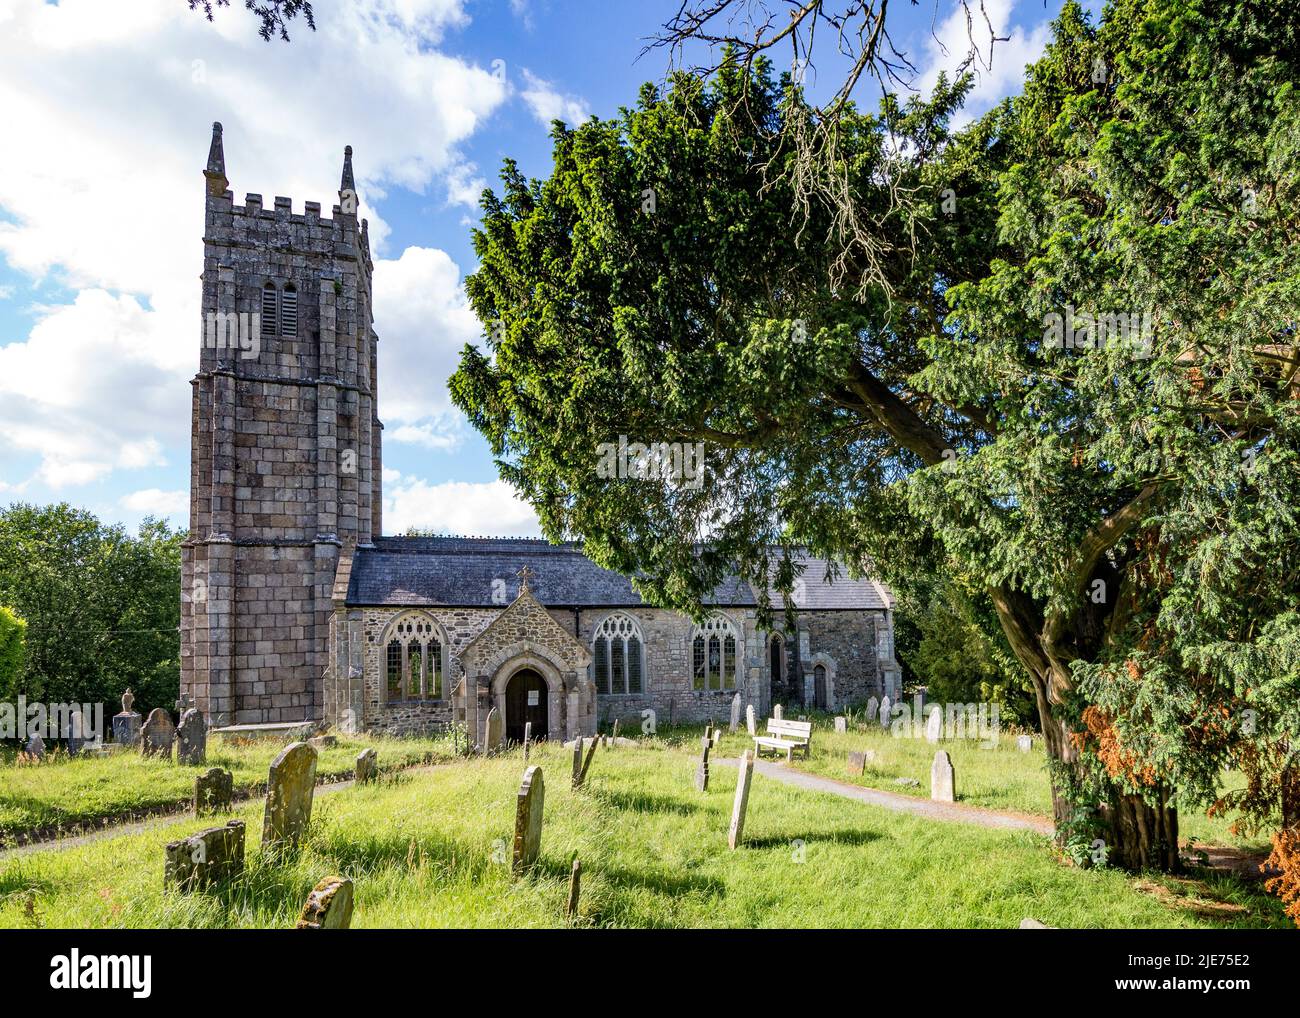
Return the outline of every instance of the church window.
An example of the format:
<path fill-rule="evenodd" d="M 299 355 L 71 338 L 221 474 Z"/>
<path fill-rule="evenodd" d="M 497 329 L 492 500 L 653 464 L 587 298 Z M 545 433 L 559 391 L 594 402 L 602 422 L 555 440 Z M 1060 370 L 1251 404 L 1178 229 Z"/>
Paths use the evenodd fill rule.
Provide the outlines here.
<path fill-rule="evenodd" d="M 445 641 L 438 626 L 428 617 L 419 613 L 412 613 L 400 617 L 390 628 L 387 647 L 385 691 L 388 702 L 444 699 L 444 684 L 445 666 L 444 655 Z"/>
<path fill-rule="evenodd" d="M 737 652 L 739 635 L 734 623 L 722 615 L 715 613 L 696 626 L 692 641 L 693 679 L 693 688 L 697 690 L 717 690 L 734 689 L 737 682 Z"/>
<path fill-rule="evenodd" d="M 644 692 L 644 661 L 642 655 L 643 641 L 639 624 L 628 614 L 619 612 L 607 616 L 598 627 L 593 637 L 593 654 L 592 677 L 598 693 L 609 695 L 624 695 Z"/>
<path fill-rule="evenodd" d="M 266 336 L 273 336 L 277 335 L 279 299 L 279 294 L 273 283 L 267 282 L 262 289 L 261 308 L 261 335 Z"/>
<path fill-rule="evenodd" d="M 294 284 L 287 284 L 281 293 L 280 322 L 280 334 L 289 337 L 295 337 L 298 332 L 298 295 Z"/>

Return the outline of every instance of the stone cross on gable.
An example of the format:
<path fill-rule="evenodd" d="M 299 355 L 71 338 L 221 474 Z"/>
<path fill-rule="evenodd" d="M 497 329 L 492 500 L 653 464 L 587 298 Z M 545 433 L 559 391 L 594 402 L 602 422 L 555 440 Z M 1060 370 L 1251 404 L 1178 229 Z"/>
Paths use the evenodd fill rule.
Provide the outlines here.
<path fill-rule="evenodd" d="M 536 573 L 526 563 L 516 574 L 520 580 L 520 593 L 527 592 L 530 588 L 530 581 L 535 577 Z"/>

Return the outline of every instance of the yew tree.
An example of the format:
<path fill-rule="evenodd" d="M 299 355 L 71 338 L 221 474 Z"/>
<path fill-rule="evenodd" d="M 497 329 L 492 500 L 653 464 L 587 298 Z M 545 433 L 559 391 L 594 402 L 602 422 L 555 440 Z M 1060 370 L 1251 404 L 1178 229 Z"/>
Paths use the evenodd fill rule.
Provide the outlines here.
<path fill-rule="evenodd" d="M 1300 110 L 1296 15 L 1257 4 L 1123 0 L 1095 24 L 1067 5 L 1045 55 L 1027 70 L 1022 93 L 958 132 L 949 127 L 968 83 L 942 81 L 934 94 L 836 112 L 839 194 L 876 233 L 872 245 L 849 243 L 840 213 L 801 190 L 785 125 L 813 115 L 797 88 L 762 62 L 725 64 L 709 78 L 680 74 L 610 120 L 554 129 L 554 171 L 531 181 L 507 163 L 499 193 L 486 193 L 468 294 L 487 335 L 484 349 L 465 347 L 452 395 L 491 444 L 502 474 L 534 505 L 548 537 L 579 537 L 597 562 L 634 575 L 648 599 L 694 612 L 728 570 L 787 589 L 797 580 L 792 551 L 802 546 L 905 588 L 914 577 L 952 571 L 980 585 L 1033 692 L 1051 762 L 1058 838 L 1079 860 L 1171 869 L 1179 865 L 1177 806 L 1217 807 L 1275 832 L 1279 860 L 1300 856 L 1300 789 L 1293 747 L 1300 732 L 1300 597 L 1297 340 Z M 598 448 L 623 436 L 630 442 L 704 442 L 706 468 L 700 485 L 669 476 L 602 477 Z M 1249 787 L 1225 796 L 1219 777 L 1228 766 L 1245 770 Z"/>

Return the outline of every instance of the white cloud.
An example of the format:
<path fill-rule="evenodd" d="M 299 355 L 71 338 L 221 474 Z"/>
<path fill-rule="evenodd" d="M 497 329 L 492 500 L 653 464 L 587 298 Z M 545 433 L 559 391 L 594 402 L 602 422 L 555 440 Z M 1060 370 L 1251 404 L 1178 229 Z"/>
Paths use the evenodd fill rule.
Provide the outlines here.
<path fill-rule="evenodd" d="M 150 488 L 137 491 L 122 497 L 118 502 L 122 507 L 133 512 L 157 516 L 186 515 L 189 507 L 189 492 L 184 490 L 166 491 L 156 488 Z"/>
<path fill-rule="evenodd" d="M 918 86 L 925 95 L 933 89 L 941 70 L 951 78 L 974 47 L 975 56 L 969 68 L 976 78 L 962 111 L 954 119 L 954 127 L 969 122 L 1005 97 L 1020 92 L 1025 66 L 1041 56 L 1051 36 L 1050 18 L 1029 29 L 1011 25 L 1013 0 L 986 0 L 979 8 L 972 8 L 969 24 L 965 10 L 959 6 L 926 37 L 924 58 Z M 998 41 L 990 43 L 990 26 Z"/>
<path fill-rule="evenodd" d="M 553 120 L 559 119 L 571 126 L 576 126 L 586 121 L 591 115 L 585 101 L 578 97 L 560 93 L 547 81 L 543 80 L 525 68 L 523 72 L 526 87 L 520 93 L 538 121 L 548 128 Z"/>
<path fill-rule="evenodd" d="M 212 121 L 225 125 L 227 170 L 238 201 L 248 191 L 292 196 L 299 211 L 304 200 L 335 202 L 344 144 L 353 144 L 358 186 L 377 256 L 390 229 L 366 202 L 383 196 L 386 187 L 445 187 L 449 201 L 473 203 L 478 179 L 458 148 L 507 97 L 508 87 L 496 74 L 432 48 L 444 32 L 467 23 L 463 0 L 387 0 L 335 5 L 313 33 L 300 26 L 291 45 L 263 43 L 253 20 L 237 4 L 210 23 L 179 0 L 136 0 L 126 5 L 97 0 L 0 0 L 0 108 L 10 149 L 0 161 L 0 258 L 35 280 L 52 277 L 79 292 L 68 305 L 45 309 L 29 336 L 0 335 L 0 440 L 43 457 L 37 474 L 50 485 L 73 485 L 161 461 L 163 449 L 186 448 L 189 428 L 189 379 L 197 365 L 204 166 Z M 425 365 L 403 310 L 376 305 L 391 326 L 392 346 L 404 345 L 417 358 L 383 376 L 400 400 L 411 363 Z M 445 406 L 446 371 L 421 379 Z M 458 285 L 456 268 L 445 255 L 438 281 Z M 440 308 L 456 319 L 455 296 L 439 292 Z M 376 287 L 382 290 L 383 266 L 409 265 L 405 256 L 378 265 Z"/>
<path fill-rule="evenodd" d="M 431 484 L 420 478 L 405 476 L 391 483 L 385 470 L 385 488 L 383 501 L 384 531 L 390 534 L 401 534 L 412 528 L 456 534 L 470 534 L 480 536 L 540 536 L 540 527 L 531 506 L 520 500 L 513 487 L 501 480 L 479 483 L 453 481 Z"/>

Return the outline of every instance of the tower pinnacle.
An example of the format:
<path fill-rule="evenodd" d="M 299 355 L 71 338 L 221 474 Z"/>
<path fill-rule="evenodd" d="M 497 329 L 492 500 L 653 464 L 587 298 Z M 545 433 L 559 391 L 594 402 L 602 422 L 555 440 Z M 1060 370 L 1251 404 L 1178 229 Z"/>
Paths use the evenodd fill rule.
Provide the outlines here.
<path fill-rule="evenodd" d="M 347 214 L 356 214 L 358 206 L 352 163 L 352 147 L 349 145 L 345 147 L 344 158 L 339 194 L 341 211 Z"/>
<path fill-rule="evenodd" d="M 225 170 L 225 164 L 222 133 L 222 126 L 220 122 L 213 122 L 212 135 L 209 153 L 204 175 L 207 180 L 207 194 L 212 197 L 220 197 L 224 195 L 229 183 Z"/>

